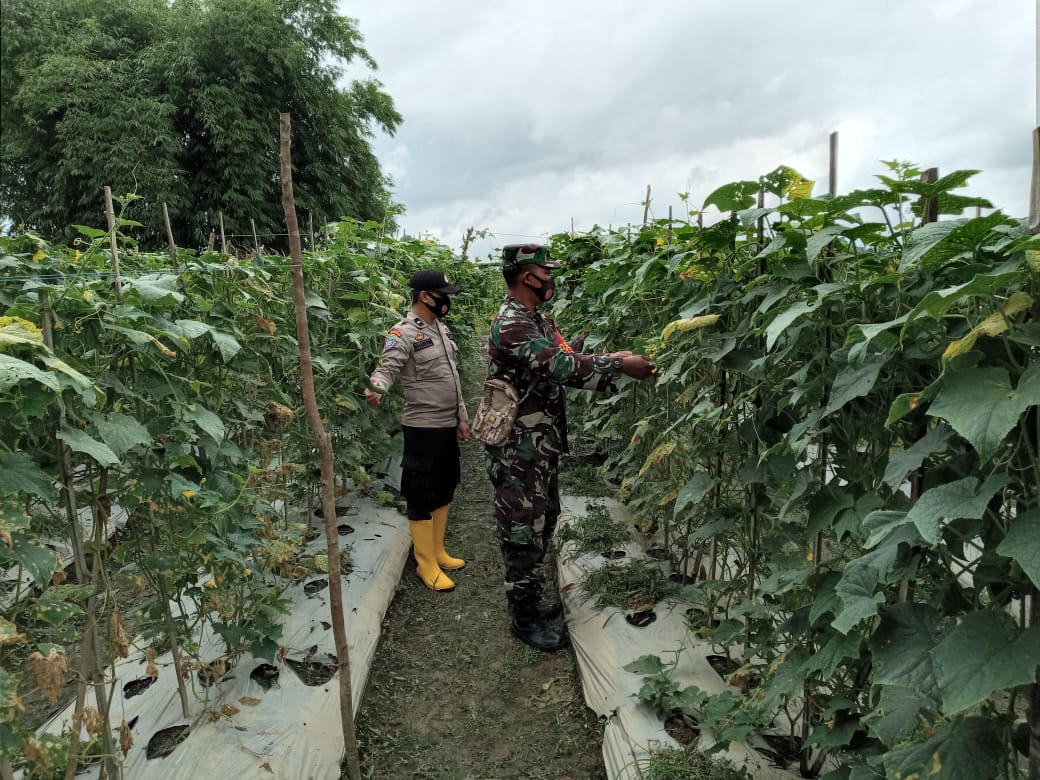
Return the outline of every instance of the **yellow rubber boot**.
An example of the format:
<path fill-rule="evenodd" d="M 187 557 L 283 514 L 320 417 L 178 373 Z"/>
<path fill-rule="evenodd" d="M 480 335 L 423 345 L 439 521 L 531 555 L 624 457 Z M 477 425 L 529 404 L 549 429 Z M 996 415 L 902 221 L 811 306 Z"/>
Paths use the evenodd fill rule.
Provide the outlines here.
<path fill-rule="evenodd" d="M 456 571 L 462 569 L 467 564 L 464 559 L 453 557 L 446 552 L 444 544 L 449 509 L 450 505 L 445 505 L 431 512 L 434 529 L 434 536 L 436 560 L 443 571 Z"/>
<path fill-rule="evenodd" d="M 416 572 L 425 585 L 432 590 L 439 591 L 450 591 L 455 588 L 455 584 L 442 570 L 437 562 L 435 542 L 434 520 L 411 520 L 409 523 L 417 565 Z"/>

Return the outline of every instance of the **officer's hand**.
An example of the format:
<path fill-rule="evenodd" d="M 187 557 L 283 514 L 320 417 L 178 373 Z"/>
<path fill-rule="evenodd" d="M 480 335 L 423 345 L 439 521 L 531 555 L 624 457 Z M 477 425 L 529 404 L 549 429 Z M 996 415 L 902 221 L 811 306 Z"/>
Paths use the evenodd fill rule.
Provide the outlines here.
<path fill-rule="evenodd" d="M 374 406 L 379 406 L 383 397 L 382 394 L 374 392 L 366 387 L 364 390 L 364 396 L 369 405 Z"/>
<path fill-rule="evenodd" d="M 460 441 L 467 441 L 470 437 L 470 427 L 467 421 L 462 421 L 458 424 L 457 431 L 457 436 Z"/>
<path fill-rule="evenodd" d="M 654 368 L 649 360 L 644 355 L 634 355 L 630 354 L 622 360 L 622 372 L 626 375 L 641 380 L 649 377 L 654 373 Z"/>

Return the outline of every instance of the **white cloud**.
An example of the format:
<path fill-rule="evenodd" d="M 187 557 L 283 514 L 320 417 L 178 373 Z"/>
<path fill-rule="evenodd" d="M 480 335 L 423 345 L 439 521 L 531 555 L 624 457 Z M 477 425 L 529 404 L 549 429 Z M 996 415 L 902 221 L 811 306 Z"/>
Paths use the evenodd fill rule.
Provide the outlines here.
<path fill-rule="evenodd" d="M 343 4 L 346 13 L 357 18 L 383 82 L 406 120 L 395 138 L 379 138 L 375 148 L 396 182 L 395 196 L 409 209 L 402 222 L 411 233 L 428 231 L 455 245 L 469 225 L 498 233 L 498 240 L 482 242 L 479 252 L 516 238 L 578 227 L 641 221 L 646 183 L 652 184 L 654 213 L 660 217 L 679 204 L 678 192 L 689 190 L 694 205 L 725 181 L 756 177 L 782 163 L 793 166 L 826 188 L 828 133 L 840 131 L 838 190 L 872 185 L 884 159 L 906 159 L 948 170 L 982 168 L 971 189 L 1014 215 L 1026 211 L 1036 75 L 1033 3 L 1028 0 L 864 3 L 802 2 L 794 6 L 759 0 L 729 3 L 548 2 L 396 2 L 360 0 Z"/>

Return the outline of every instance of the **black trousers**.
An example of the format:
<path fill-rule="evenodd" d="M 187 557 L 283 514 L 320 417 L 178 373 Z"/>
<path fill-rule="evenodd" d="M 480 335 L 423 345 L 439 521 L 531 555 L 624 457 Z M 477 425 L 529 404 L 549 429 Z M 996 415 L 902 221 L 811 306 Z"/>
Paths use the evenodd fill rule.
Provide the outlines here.
<path fill-rule="evenodd" d="M 402 466 L 401 492 L 406 500 L 406 513 L 409 520 L 430 520 L 432 511 L 451 502 L 456 488 L 460 481 L 460 454 L 456 427 L 444 428 L 423 428 L 403 426 L 404 446 Z"/>

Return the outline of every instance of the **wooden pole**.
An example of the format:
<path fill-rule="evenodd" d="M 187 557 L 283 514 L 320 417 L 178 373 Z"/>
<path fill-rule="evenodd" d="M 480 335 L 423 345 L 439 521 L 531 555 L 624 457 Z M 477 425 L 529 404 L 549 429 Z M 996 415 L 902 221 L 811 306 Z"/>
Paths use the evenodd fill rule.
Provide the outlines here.
<path fill-rule="evenodd" d="M 215 242 L 215 231 L 211 229 L 208 241 L 207 252 L 214 252 Z"/>
<path fill-rule="evenodd" d="M 932 223 L 938 221 L 938 198 L 935 196 L 923 196 L 920 200 L 920 207 L 922 223 Z M 939 175 L 939 168 L 929 168 L 921 175 L 920 180 L 924 183 L 934 183 L 938 181 Z"/>
<path fill-rule="evenodd" d="M 667 242 L 670 246 L 672 242 L 672 229 L 673 209 L 671 205 L 669 205 L 668 218 L 668 237 Z"/>
<path fill-rule="evenodd" d="M 468 227 L 463 239 L 461 257 L 462 262 L 467 261 L 468 251 L 469 247 L 473 239 L 474 230 L 472 226 Z"/>
<path fill-rule="evenodd" d="M 177 252 L 168 211 L 167 203 L 163 201 L 162 208 L 167 238 L 172 267 L 174 271 L 178 270 Z"/>
<path fill-rule="evenodd" d="M 260 255 L 260 247 L 259 243 L 256 229 L 255 220 L 251 218 L 250 220 L 254 241 L 254 246 L 256 254 Z"/>
<path fill-rule="evenodd" d="M 832 196 L 837 194 L 837 173 L 838 151 L 838 132 L 835 131 L 830 134 L 829 141 L 829 192 Z"/>
<path fill-rule="evenodd" d="M 574 218 L 572 216 L 570 220 L 571 224 L 571 228 L 570 233 L 571 238 L 574 238 L 575 236 Z"/>
<path fill-rule="evenodd" d="M 308 216 L 310 240 L 311 252 L 315 251 L 316 247 L 315 240 L 315 235 L 313 223 L 313 214 L 309 210 Z"/>
<path fill-rule="evenodd" d="M 348 774 L 350 780 L 361 780 L 361 775 L 354 719 L 348 648 L 344 617 L 340 565 L 340 550 L 335 508 L 333 451 L 330 437 L 322 422 L 315 394 L 302 265 L 302 249 L 293 192 L 290 136 L 291 122 L 289 113 L 280 113 L 280 162 L 282 201 L 287 226 L 292 266 L 293 292 L 297 337 L 300 355 L 302 393 L 307 419 L 315 439 L 320 458 L 322 505 L 329 564 L 329 598 L 339 678 L 340 708 Z"/>
<path fill-rule="evenodd" d="M 651 190 L 651 186 L 652 185 L 648 184 L 646 190 L 646 197 L 644 203 L 643 226 L 646 226 L 648 222 L 648 217 L 650 204 Z"/>
<path fill-rule="evenodd" d="M 110 186 L 105 186 L 104 191 L 106 214 L 109 232 L 114 281 L 114 288 L 117 302 L 122 303 L 122 293 L 120 277 L 120 271 L 115 219 L 112 194 Z"/>
<path fill-rule="evenodd" d="M 221 248 L 222 254 L 227 254 L 227 247 L 222 210 L 218 211 L 220 232 Z"/>
<path fill-rule="evenodd" d="M 1031 179 L 1030 206 L 1028 226 L 1030 234 L 1040 234 L 1040 127 L 1036 127 L 1032 133 L 1033 147 L 1033 161 Z M 1040 19 L 1038 19 L 1038 35 L 1040 35 Z"/>

